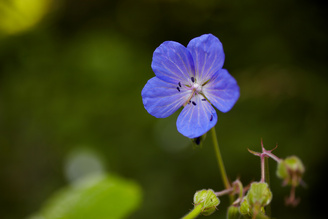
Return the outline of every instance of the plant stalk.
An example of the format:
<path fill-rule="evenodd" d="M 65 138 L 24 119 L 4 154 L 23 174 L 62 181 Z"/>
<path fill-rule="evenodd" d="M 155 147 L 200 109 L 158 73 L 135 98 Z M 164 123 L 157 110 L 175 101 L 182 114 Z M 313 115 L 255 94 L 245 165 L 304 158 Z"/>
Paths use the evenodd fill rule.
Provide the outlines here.
<path fill-rule="evenodd" d="M 212 137 L 213 143 L 214 148 L 218 164 L 218 165 L 221 175 L 222 180 L 224 185 L 227 190 L 231 188 L 231 186 L 228 179 L 225 168 L 222 157 L 219 146 L 216 134 L 215 128 L 214 126 L 211 130 Z M 231 204 L 233 201 L 233 195 L 229 195 L 230 200 Z"/>
<path fill-rule="evenodd" d="M 198 217 L 202 210 L 203 205 L 199 204 L 200 205 L 196 205 L 192 211 L 191 211 L 186 215 L 181 219 L 193 219 L 197 217 Z"/>

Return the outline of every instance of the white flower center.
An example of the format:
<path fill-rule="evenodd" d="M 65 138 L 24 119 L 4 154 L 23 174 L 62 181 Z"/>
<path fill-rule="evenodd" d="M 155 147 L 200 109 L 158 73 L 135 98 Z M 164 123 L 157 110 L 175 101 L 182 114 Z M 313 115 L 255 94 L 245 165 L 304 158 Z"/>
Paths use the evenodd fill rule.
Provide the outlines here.
<path fill-rule="evenodd" d="M 196 93 L 198 93 L 202 92 L 202 85 L 197 83 L 194 83 L 192 87 L 194 90 L 195 88 Z"/>

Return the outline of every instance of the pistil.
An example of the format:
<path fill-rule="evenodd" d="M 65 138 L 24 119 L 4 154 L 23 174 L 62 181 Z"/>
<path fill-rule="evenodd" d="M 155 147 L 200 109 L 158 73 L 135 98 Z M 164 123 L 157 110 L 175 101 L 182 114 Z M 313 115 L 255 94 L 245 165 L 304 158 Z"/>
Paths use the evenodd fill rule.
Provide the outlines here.
<path fill-rule="evenodd" d="M 196 90 L 197 89 L 193 88 L 192 92 L 188 99 L 187 100 L 183 105 L 184 107 L 190 102 L 196 91 Z"/>

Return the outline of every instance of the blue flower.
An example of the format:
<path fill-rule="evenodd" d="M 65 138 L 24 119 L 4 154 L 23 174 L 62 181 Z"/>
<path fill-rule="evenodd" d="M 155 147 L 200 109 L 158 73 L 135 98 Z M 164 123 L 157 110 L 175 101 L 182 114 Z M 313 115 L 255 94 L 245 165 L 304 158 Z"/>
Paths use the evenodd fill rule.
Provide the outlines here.
<path fill-rule="evenodd" d="M 184 107 L 178 117 L 176 125 L 179 132 L 185 136 L 191 138 L 195 138 L 204 134 L 212 128 L 217 122 L 217 114 L 213 106 L 223 112 L 229 111 L 236 102 L 239 97 L 239 87 L 235 79 L 230 75 L 226 69 L 222 69 L 225 57 L 222 45 L 218 38 L 211 34 L 205 34 L 191 40 L 186 47 L 174 41 L 167 41 L 161 44 L 154 52 L 151 66 L 156 76 L 148 80 L 141 93 L 145 109 L 152 115 L 158 118 L 164 118 L 170 116 L 182 106 Z"/>

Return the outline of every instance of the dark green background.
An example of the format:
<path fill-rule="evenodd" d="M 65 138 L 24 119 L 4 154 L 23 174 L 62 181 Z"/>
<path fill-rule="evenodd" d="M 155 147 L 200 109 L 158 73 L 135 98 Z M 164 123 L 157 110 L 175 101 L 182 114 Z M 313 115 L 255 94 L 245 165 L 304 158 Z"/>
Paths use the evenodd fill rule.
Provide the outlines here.
<path fill-rule="evenodd" d="M 233 181 L 237 176 L 246 184 L 260 179 L 260 159 L 248 153 L 247 148 L 259 151 L 261 137 L 268 150 L 278 144 L 275 154 L 281 158 L 294 154 L 302 159 L 306 167 L 304 179 L 308 188 L 297 188 L 297 196 L 301 197 L 301 204 L 295 208 L 284 207 L 284 197 L 289 194 L 289 189 L 281 186 L 281 181 L 275 177 L 275 163 L 270 161 L 272 193 L 272 215 L 276 218 L 322 218 L 326 215 L 327 201 L 326 175 L 327 171 L 327 118 L 328 114 L 327 81 L 327 10 L 322 1 L 290 0 L 265 1 L 255 0 L 244 1 L 210 0 L 122 0 L 61 0 L 54 3 L 50 11 L 38 26 L 23 33 L 12 35 L 1 34 L 0 42 L 0 217 L 12 219 L 25 217 L 37 211 L 45 200 L 69 182 L 65 177 L 65 162 L 69 153 L 80 147 L 89 148 L 101 155 L 107 171 L 138 182 L 143 190 L 143 201 L 140 209 L 128 218 L 180 218 L 192 208 L 192 198 L 196 190 L 211 188 L 218 191 L 223 189 L 209 133 L 201 149 L 195 148 L 176 131 L 175 122 L 178 113 L 166 119 L 157 119 L 148 114 L 142 104 L 141 91 L 147 80 L 154 76 L 150 66 L 154 49 L 164 41 L 173 40 L 186 45 L 193 38 L 205 33 L 212 33 L 222 41 L 226 56 L 225 67 L 236 79 L 240 87 L 240 98 L 232 110 L 225 114 L 218 112 L 217 134 L 228 174 Z M 207 218 L 224 218 L 228 199 L 223 197 L 218 212 Z"/>

